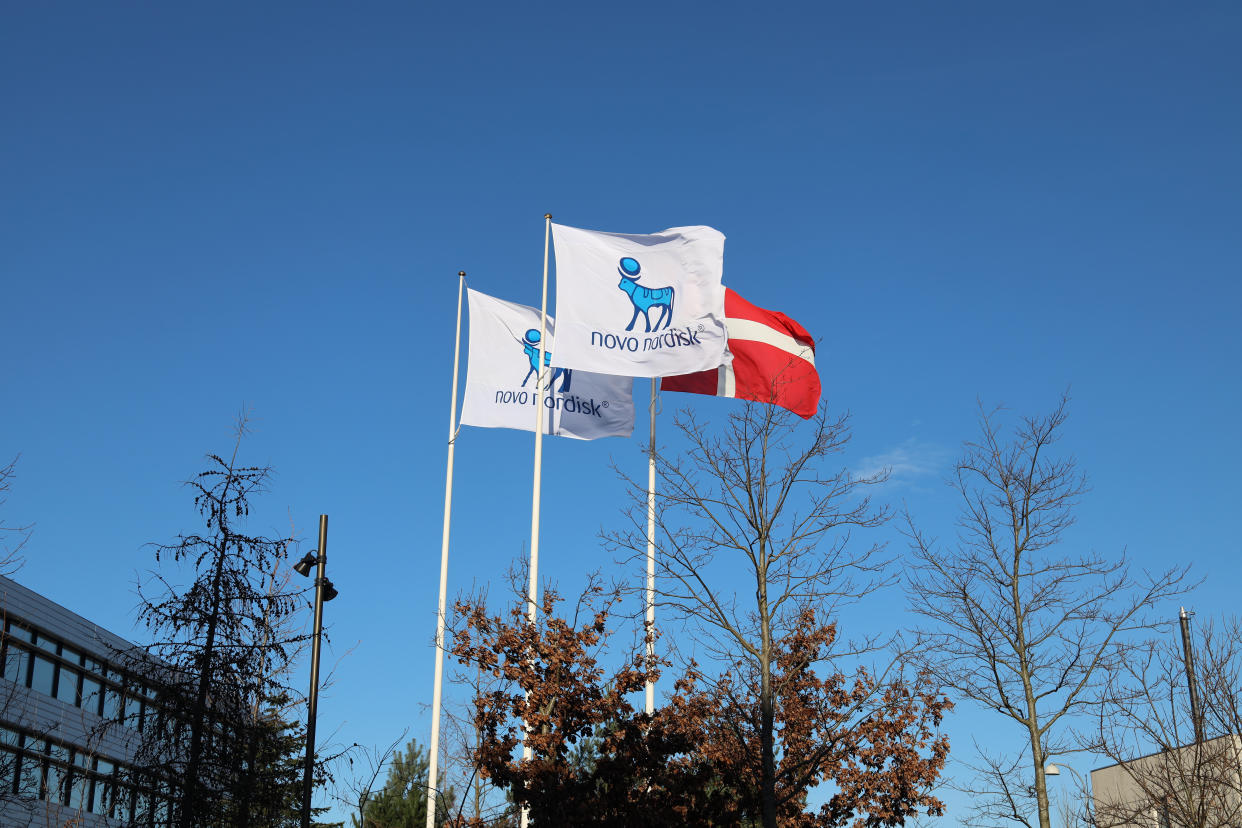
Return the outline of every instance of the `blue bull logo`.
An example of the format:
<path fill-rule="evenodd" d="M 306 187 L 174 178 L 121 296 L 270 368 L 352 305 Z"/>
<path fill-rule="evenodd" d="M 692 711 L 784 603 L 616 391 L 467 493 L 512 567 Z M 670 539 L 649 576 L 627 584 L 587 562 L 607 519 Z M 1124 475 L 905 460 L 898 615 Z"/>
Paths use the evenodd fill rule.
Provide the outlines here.
<path fill-rule="evenodd" d="M 539 330 L 529 329 L 521 342 L 529 364 L 529 369 L 521 384 L 523 388 L 531 376 L 539 374 L 539 346 L 541 335 Z M 550 384 L 555 385 L 557 377 L 562 377 L 562 383 L 559 392 L 564 393 L 569 391 L 572 377 L 572 370 L 558 367 L 554 369 Z M 551 352 L 544 350 L 544 367 L 550 367 Z"/>
<path fill-rule="evenodd" d="M 622 277 L 618 286 L 629 298 L 634 308 L 633 315 L 625 330 L 632 331 L 639 313 L 643 314 L 647 332 L 658 331 L 662 327 L 667 328 L 671 325 L 675 292 L 671 286 L 659 288 L 649 288 L 636 284 L 642 268 L 636 259 L 629 257 L 622 257 L 619 262 L 618 271 Z M 649 315 L 651 308 L 660 308 L 660 314 L 653 328 Z"/>

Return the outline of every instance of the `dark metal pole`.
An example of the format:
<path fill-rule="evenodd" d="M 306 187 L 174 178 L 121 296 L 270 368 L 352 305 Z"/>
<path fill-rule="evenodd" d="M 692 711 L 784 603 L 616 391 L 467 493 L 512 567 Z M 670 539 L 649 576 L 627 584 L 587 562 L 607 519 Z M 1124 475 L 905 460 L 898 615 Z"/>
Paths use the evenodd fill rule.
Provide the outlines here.
<path fill-rule="evenodd" d="M 1190 697 L 1192 721 L 1194 728 L 1196 743 L 1202 743 L 1204 739 L 1204 726 L 1193 665 L 1193 654 L 1189 626 L 1190 614 L 1182 607 L 1179 616 L 1184 656 L 1184 662 Z"/>
<path fill-rule="evenodd" d="M 308 704 L 308 718 L 306 734 L 306 754 L 303 785 L 303 794 L 301 824 L 302 828 L 310 828 L 312 784 L 313 769 L 315 753 L 315 738 L 319 676 L 320 647 L 322 628 L 323 605 L 324 601 L 323 594 L 325 580 L 328 515 L 321 515 L 319 523 L 319 546 L 317 554 L 317 576 L 315 582 L 315 602 L 310 685 Z"/>

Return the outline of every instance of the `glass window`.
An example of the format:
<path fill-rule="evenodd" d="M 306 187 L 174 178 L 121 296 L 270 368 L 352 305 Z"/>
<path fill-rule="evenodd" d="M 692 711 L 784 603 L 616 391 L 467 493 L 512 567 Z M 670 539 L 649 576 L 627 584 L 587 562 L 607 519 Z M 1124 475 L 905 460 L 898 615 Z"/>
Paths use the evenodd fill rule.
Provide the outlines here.
<path fill-rule="evenodd" d="M 0 728 L 0 743 L 15 746 L 15 747 L 20 745 L 21 738 L 19 733 L 8 728 Z"/>
<path fill-rule="evenodd" d="M 61 665 L 58 670 L 58 677 L 56 693 L 56 699 L 75 706 L 78 702 L 78 672 L 71 668 Z"/>
<path fill-rule="evenodd" d="M 112 811 L 114 818 L 127 824 L 132 823 L 133 803 L 134 795 L 130 775 L 122 768 L 117 768 Z"/>
<path fill-rule="evenodd" d="M 45 636 L 40 634 L 37 637 L 35 642 L 37 646 L 52 653 L 57 653 L 58 642 Z"/>
<path fill-rule="evenodd" d="M 79 706 L 92 713 L 99 713 L 103 691 L 100 682 L 96 679 L 86 675 L 82 680 Z"/>
<path fill-rule="evenodd" d="M 27 651 L 10 643 L 5 649 L 3 664 L 3 678 L 25 686 L 30 655 Z"/>
<path fill-rule="evenodd" d="M 69 790 L 69 808 L 79 812 L 86 810 L 90 799 L 90 790 L 91 780 L 80 770 L 75 769 L 72 774 Z"/>
<path fill-rule="evenodd" d="M 105 689 L 102 716 L 109 721 L 116 721 L 119 717 L 121 709 L 121 695 L 119 690 L 111 688 Z"/>
<path fill-rule="evenodd" d="M 70 784 L 69 805 L 71 809 L 80 812 L 86 809 L 90 801 L 90 790 L 91 780 L 87 773 L 92 764 L 92 756 L 88 753 L 81 750 L 74 750 L 73 758 L 72 780 Z"/>
<path fill-rule="evenodd" d="M 93 784 L 92 793 L 89 805 L 90 812 L 102 815 L 108 815 L 113 805 L 114 798 L 115 784 L 111 779 L 96 779 Z"/>
<path fill-rule="evenodd" d="M 163 796 L 154 797 L 154 823 L 158 826 L 171 826 L 169 800 Z"/>
<path fill-rule="evenodd" d="M 118 782 L 113 789 L 113 800 L 110 806 L 110 816 L 122 824 L 130 824 L 132 817 L 132 793 L 129 787 Z"/>
<path fill-rule="evenodd" d="M 52 695 L 55 675 L 55 666 L 53 662 L 39 654 L 34 657 L 30 684 L 31 688 L 48 695 Z"/>
<path fill-rule="evenodd" d="M 7 799 L 14 789 L 16 773 L 19 759 L 17 753 L 9 749 L 0 748 L 0 800 Z"/>
<path fill-rule="evenodd" d="M 37 799 L 41 793 L 42 769 L 42 761 L 40 757 L 22 756 L 19 761 L 17 794 L 19 798 L 30 799 Z"/>
<path fill-rule="evenodd" d="M 142 705 L 141 701 L 130 695 L 126 694 L 124 701 L 124 710 L 125 724 L 136 730 L 141 730 L 141 723 Z"/>
<path fill-rule="evenodd" d="M 34 635 L 32 630 L 28 629 L 17 623 L 10 621 L 7 626 L 7 633 L 10 638 L 27 642 L 34 642 Z"/>
<path fill-rule="evenodd" d="M 133 821 L 137 824 L 149 824 L 151 817 L 150 798 L 145 792 L 135 789 L 133 797 L 134 804 L 133 809 Z"/>
<path fill-rule="evenodd" d="M 93 813 L 106 815 L 112 803 L 114 787 L 114 782 L 111 776 L 114 769 L 113 764 L 104 760 L 96 760 L 95 767 L 98 776 L 95 781 L 88 809 Z"/>
<path fill-rule="evenodd" d="M 69 749 L 53 743 L 50 747 L 45 792 L 45 798 L 52 802 L 64 803 L 68 792 L 68 771 L 66 767 L 69 759 Z"/>
<path fill-rule="evenodd" d="M 80 665 L 83 657 L 81 653 L 74 649 L 66 645 L 62 645 L 60 653 L 62 658 L 70 662 L 75 665 Z"/>

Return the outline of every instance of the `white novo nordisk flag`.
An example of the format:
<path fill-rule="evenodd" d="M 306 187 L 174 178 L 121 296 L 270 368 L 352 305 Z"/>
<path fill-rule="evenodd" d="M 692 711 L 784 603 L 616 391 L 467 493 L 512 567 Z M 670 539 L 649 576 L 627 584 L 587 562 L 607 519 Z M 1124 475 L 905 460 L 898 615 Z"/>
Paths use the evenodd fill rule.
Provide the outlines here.
<path fill-rule="evenodd" d="M 724 235 L 711 227 L 699 226 L 672 228 L 653 235 L 632 235 L 592 231 L 552 224 L 556 261 L 556 308 L 560 320 L 554 366 L 636 377 L 658 377 L 715 369 L 728 361 L 722 278 Z"/>
<path fill-rule="evenodd" d="M 469 326 L 469 350 L 467 378 L 461 420 L 466 425 L 535 431 L 539 350 L 540 310 L 501 300 L 468 288 Z M 551 376 L 550 387 L 544 392 L 544 433 L 581 439 L 616 436 L 629 437 L 634 427 L 633 378 L 610 376 L 570 369 L 546 368 L 544 373 Z M 553 349 L 553 319 L 547 317 L 546 367 Z"/>

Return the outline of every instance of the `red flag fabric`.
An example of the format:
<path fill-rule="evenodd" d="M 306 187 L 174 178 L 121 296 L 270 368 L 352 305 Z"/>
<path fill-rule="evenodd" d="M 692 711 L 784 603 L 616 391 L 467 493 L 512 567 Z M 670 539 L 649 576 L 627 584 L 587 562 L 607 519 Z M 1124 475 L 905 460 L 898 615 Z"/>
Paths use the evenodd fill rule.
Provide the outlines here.
<path fill-rule="evenodd" d="M 814 361 L 814 339 L 801 325 L 781 312 L 763 309 L 748 302 L 731 289 L 725 288 L 725 320 L 728 333 L 728 347 L 733 356 L 732 364 L 717 369 L 661 379 L 661 389 L 666 390 L 738 398 L 782 406 L 805 418 L 813 417 L 818 407 L 821 387 Z"/>

